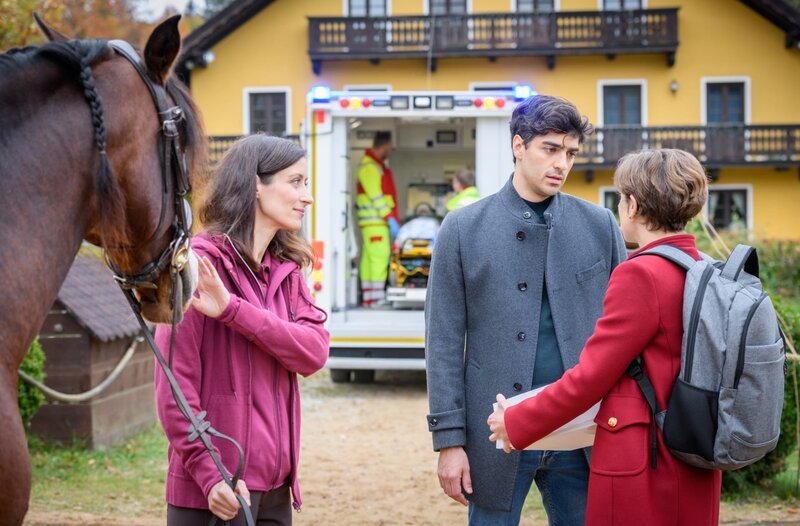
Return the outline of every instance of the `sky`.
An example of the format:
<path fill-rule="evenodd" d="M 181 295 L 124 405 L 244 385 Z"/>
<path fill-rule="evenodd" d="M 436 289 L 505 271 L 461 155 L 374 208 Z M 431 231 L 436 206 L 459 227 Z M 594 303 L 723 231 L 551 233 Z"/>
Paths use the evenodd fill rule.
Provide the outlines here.
<path fill-rule="evenodd" d="M 143 19 L 150 20 L 157 20 L 161 18 L 167 6 L 175 8 L 178 12 L 183 13 L 188 0 L 139 0 L 136 2 L 137 8 L 137 12 Z M 202 9 L 205 5 L 203 0 L 195 0 L 195 7 Z"/>

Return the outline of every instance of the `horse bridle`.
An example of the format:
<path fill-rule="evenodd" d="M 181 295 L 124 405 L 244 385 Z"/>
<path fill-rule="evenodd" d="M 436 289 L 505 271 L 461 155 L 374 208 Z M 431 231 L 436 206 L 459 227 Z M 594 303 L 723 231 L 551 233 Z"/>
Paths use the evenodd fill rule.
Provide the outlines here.
<path fill-rule="evenodd" d="M 181 149 L 178 123 L 186 117 L 179 105 L 169 106 L 165 88 L 151 81 L 141 64 L 140 56 L 128 42 L 113 39 L 108 45 L 133 66 L 150 92 L 156 107 L 160 125 L 159 145 L 161 150 L 162 200 L 159 222 L 148 241 L 155 237 L 163 226 L 170 190 L 174 193 L 175 217 L 173 223 L 174 230 L 172 240 L 157 259 L 147 264 L 135 275 L 126 275 L 111 260 L 106 253 L 106 261 L 130 305 L 151 348 L 169 383 L 178 408 L 188 421 L 188 441 L 200 440 L 209 453 L 223 479 L 230 488 L 235 489 L 243 471 L 244 463 L 244 453 L 240 445 L 232 438 L 216 430 L 205 419 L 206 411 L 195 414 L 181 390 L 171 369 L 173 349 L 179 310 L 181 305 L 177 286 L 180 272 L 189 261 L 189 242 L 192 218 L 191 208 L 185 197 L 191 188 L 187 174 L 184 154 Z M 155 342 L 151 331 L 141 316 L 141 304 L 132 291 L 137 288 L 157 288 L 156 279 L 169 266 L 172 286 L 171 307 L 173 311 L 172 329 L 170 336 L 169 363 L 164 359 Z M 230 441 L 238 449 L 239 461 L 237 469 L 231 477 L 212 446 L 210 435 Z M 248 526 L 255 525 L 249 506 L 242 495 L 236 493 Z M 216 515 L 209 525 L 214 526 L 217 521 Z"/>
<path fill-rule="evenodd" d="M 180 272 L 188 262 L 190 233 L 192 220 L 191 208 L 185 197 L 191 189 L 180 141 L 179 122 L 185 118 L 182 108 L 177 105 L 170 106 L 165 89 L 151 80 L 142 66 L 139 56 L 129 43 L 121 40 L 111 40 L 108 44 L 114 51 L 123 57 L 132 65 L 147 87 L 156 106 L 160 127 L 159 145 L 161 152 L 160 159 L 162 179 L 162 203 L 159 221 L 148 241 L 160 231 L 165 218 L 168 197 L 171 192 L 174 196 L 175 214 L 172 240 L 157 259 L 148 263 L 138 272 L 132 275 L 126 275 L 106 254 L 106 260 L 114 275 L 115 279 L 125 291 L 140 288 L 157 289 L 156 281 L 168 265 L 173 273 Z M 180 306 L 172 305 L 173 309 Z"/>

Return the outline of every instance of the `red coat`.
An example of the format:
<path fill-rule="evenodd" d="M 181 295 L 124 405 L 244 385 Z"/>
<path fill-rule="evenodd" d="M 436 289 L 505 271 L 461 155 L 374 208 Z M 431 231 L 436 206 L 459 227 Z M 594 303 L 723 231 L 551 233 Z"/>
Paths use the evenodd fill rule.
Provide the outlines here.
<path fill-rule="evenodd" d="M 591 460 L 586 525 L 629 525 L 634 524 L 684 526 L 718 524 L 721 471 L 693 468 L 670 455 L 658 431 L 657 468 L 651 468 L 649 454 L 651 421 L 649 408 L 635 381 L 626 374 L 627 367 L 637 355 L 643 354 L 646 373 L 651 381 L 660 407 L 665 407 L 680 369 L 683 295 L 685 271 L 658 256 L 643 256 L 625 261 L 613 271 L 604 303 L 603 315 L 598 321 L 593 335 L 586 343 L 578 364 L 566 372 L 561 379 L 535 397 L 508 409 L 505 414 L 505 422 L 510 439 L 515 448 L 521 449 L 545 436 L 588 409 L 598 401 L 603 400 L 595 421 L 598 425 Z M 640 250 L 670 242 L 699 258 L 692 235 L 675 235 L 652 243 Z"/>

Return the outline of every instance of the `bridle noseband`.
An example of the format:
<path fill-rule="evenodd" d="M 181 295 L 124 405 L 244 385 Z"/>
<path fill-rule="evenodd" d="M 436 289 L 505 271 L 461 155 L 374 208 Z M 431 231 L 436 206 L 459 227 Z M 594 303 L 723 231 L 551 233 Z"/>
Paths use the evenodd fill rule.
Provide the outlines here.
<path fill-rule="evenodd" d="M 160 231 L 163 223 L 167 206 L 167 200 L 170 193 L 174 195 L 175 216 L 173 222 L 173 236 L 171 241 L 158 258 L 148 263 L 138 272 L 132 275 L 127 275 L 106 255 L 106 261 L 113 273 L 115 279 L 124 290 L 142 288 L 157 289 L 156 281 L 168 266 L 175 275 L 183 269 L 189 259 L 189 240 L 192 221 L 191 208 L 185 197 L 191 189 L 186 168 L 185 157 L 180 145 L 180 133 L 178 123 L 185 118 L 183 109 L 177 105 L 170 106 L 165 89 L 151 80 L 142 66 L 139 55 L 129 43 L 121 40 L 111 40 L 109 46 L 132 65 L 148 89 L 155 104 L 160 124 L 159 147 L 161 151 L 160 159 L 162 179 L 162 203 L 159 221 L 148 241 Z M 176 304 L 172 308 L 180 308 Z"/>

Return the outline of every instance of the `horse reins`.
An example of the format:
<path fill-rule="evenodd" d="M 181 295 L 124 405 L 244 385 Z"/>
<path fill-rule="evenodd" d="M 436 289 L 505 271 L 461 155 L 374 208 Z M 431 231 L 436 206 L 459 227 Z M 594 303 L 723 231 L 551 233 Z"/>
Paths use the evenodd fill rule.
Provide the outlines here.
<path fill-rule="evenodd" d="M 148 241 L 159 232 L 164 221 L 168 198 L 171 189 L 174 195 L 175 217 L 173 223 L 174 232 L 172 241 L 156 260 L 149 263 L 134 275 L 125 275 L 106 253 L 106 261 L 130 305 L 143 331 L 144 335 L 167 379 L 178 408 L 190 423 L 188 429 L 188 442 L 199 439 L 207 450 L 225 482 L 232 489 L 242 508 L 248 526 L 255 525 L 249 506 L 242 495 L 234 492 L 243 471 L 244 455 L 242 448 L 234 439 L 216 430 L 205 420 L 206 410 L 195 415 L 188 403 L 171 369 L 177 320 L 182 301 L 178 287 L 179 275 L 189 260 L 189 243 L 191 224 L 191 209 L 185 198 L 191 188 L 187 173 L 184 154 L 181 149 L 178 123 L 184 118 L 184 112 L 178 105 L 170 106 L 165 89 L 151 81 L 141 64 L 139 56 L 129 43 L 119 40 L 111 40 L 109 46 L 132 65 L 148 89 L 155 104 L 161 131 L 159 139 L 163 194 L 159 221 Z M 173 313 L 168 364 L 158 348 L 150 330 L 141 315 L 141 304 L 132 292 L 137 288 L 157 288 L 156 279 L 169 267 L 172 288 L 171 305 Z M 239 454 L 238 468 L 231 478 L 213 447 L 211 436 L 227 440 L 234 444 Z M 104 135 L 104 125 L 101 118 L 92 120 L 97 132 Z M 84 90 L 84 94 L 91 104 L 91 97 L 100 98 Z M 214 526 L 218 519 L 214 517 L 209 526 Z"/>

